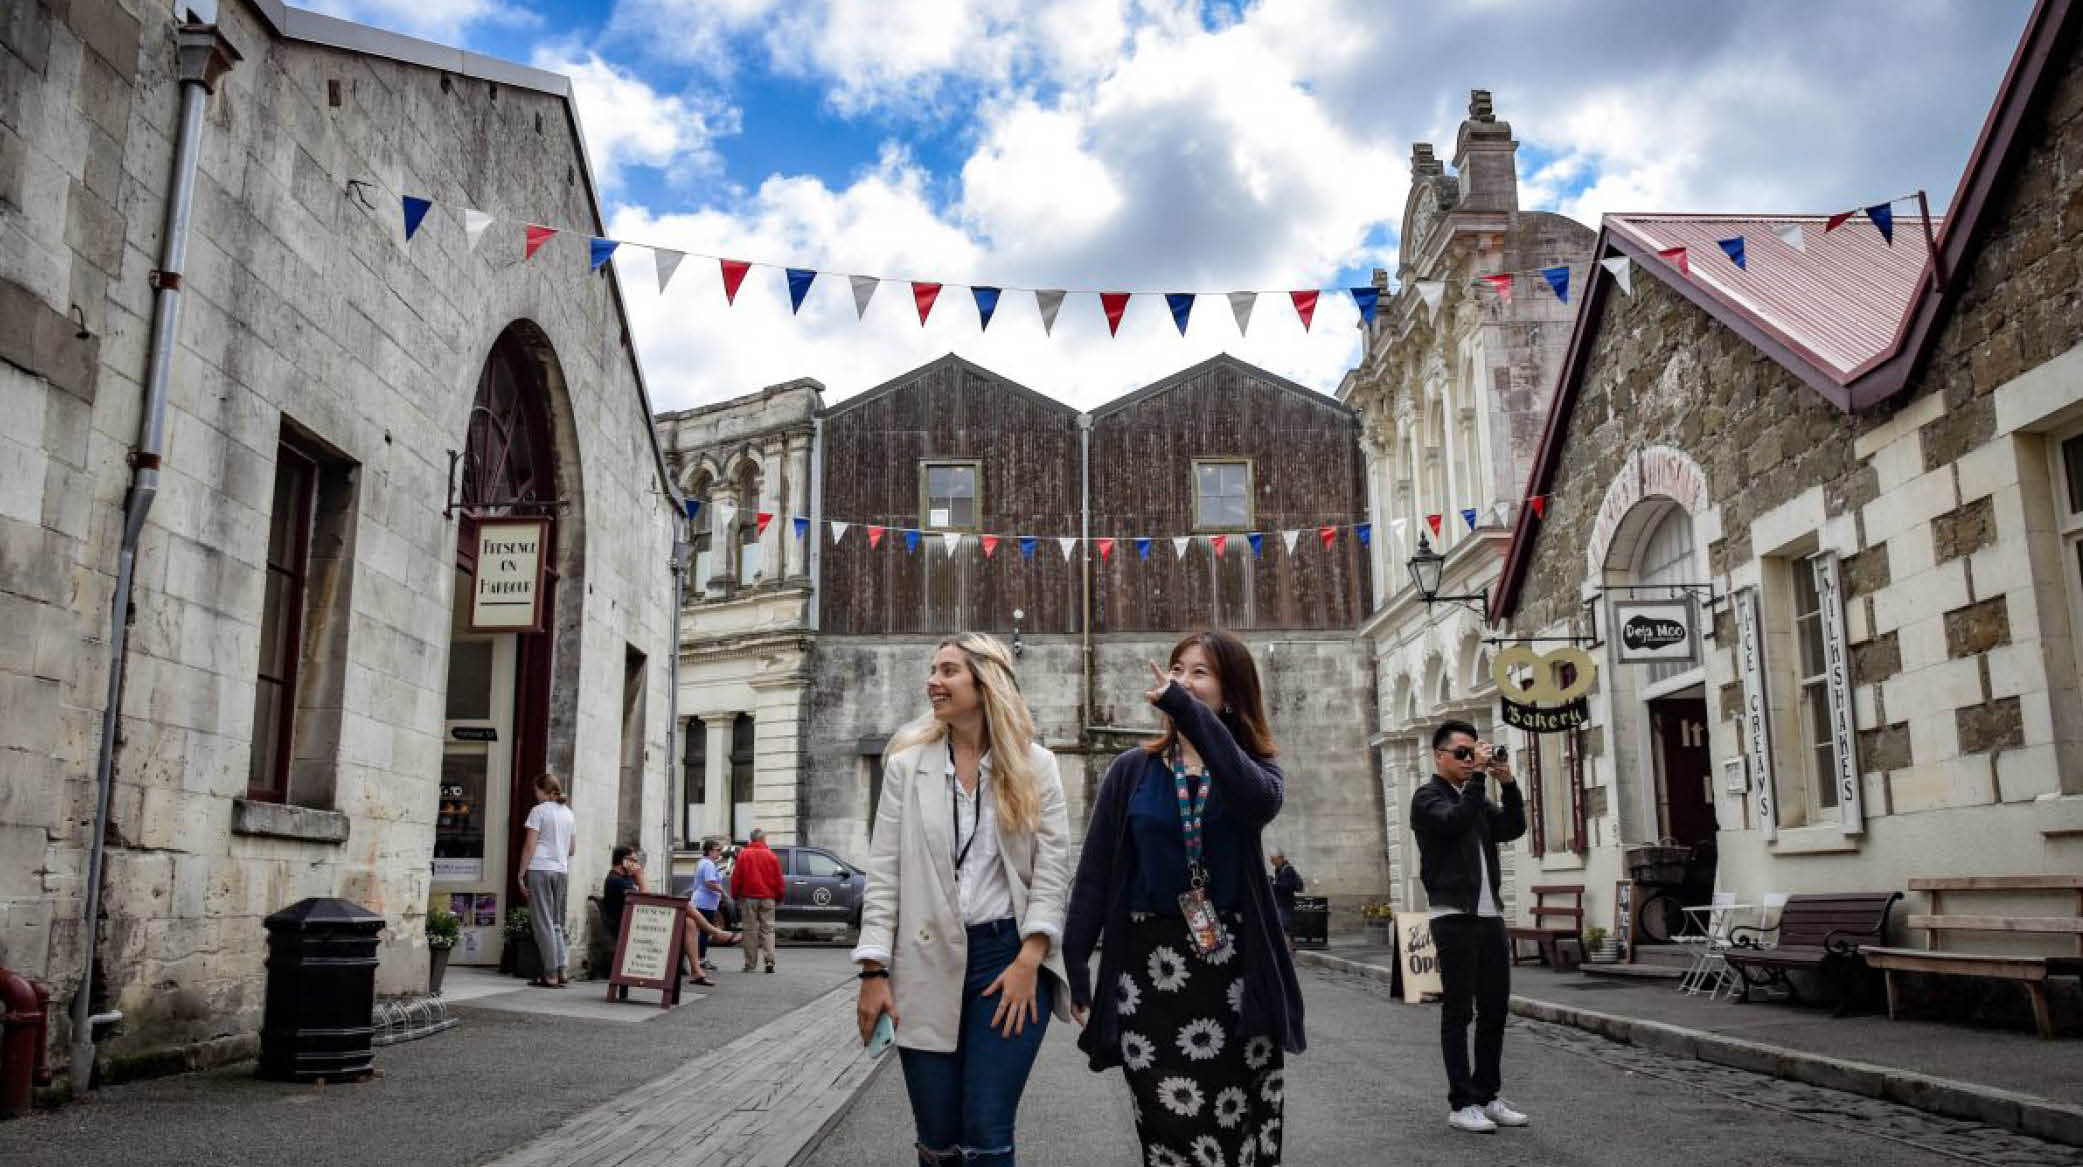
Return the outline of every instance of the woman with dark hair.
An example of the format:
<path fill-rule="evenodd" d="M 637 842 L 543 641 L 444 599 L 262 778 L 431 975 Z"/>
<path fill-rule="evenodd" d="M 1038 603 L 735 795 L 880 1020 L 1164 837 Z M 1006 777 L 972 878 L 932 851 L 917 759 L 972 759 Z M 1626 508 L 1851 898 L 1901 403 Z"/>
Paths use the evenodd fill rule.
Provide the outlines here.
<path fill-rule="evenodd" d="M 1117 757 L 1101 783 L 1073 890 L 1063 944 L 1075 1016 L 1088 1022 L 1078 1041 L 1096 1072 L 1120 1065 L 1131 1090 L 1144 1163 L 1154 1166 L 1279 1164 L 1284 1055 L 1305 1049 L 1301 995 L 1268 880 L 1260 833 L 1282 808 L 1284 781 L 1266 718 L 1257 670 L 1247 647 L 1229 632 L 1211 631 L 1188 636 L 1173 649 L 1167 670 L 1150 663 L 1154 685 L 1144 696 L 1165 715 L 1162 735 Z M 1102 951 L 1096 997 L 1088 968 L 1095 946 Z"/>

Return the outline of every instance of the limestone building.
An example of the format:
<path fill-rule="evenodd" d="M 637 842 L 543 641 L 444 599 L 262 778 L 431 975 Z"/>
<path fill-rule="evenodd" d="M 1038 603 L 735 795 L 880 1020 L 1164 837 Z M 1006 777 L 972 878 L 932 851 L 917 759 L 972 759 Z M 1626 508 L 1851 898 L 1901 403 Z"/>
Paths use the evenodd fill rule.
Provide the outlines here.
<path fill-rule="evenodd" d="M 1563 216 L 1519 208 L 1514 141 L 1509 123 L 1496 119 L 1488 92 L 1477 90 L 1457 134 L 1451 174 L 1424 142 L 1412 151 L 1412 182 L 1402 220 L 1399 290 L 1366 332 L 1361 363 L 1345 376 L 1338 397 L 1361 417 L 1369 503 L 1375 531 L 1372 564 L 1376 605 L 1359 626 L 1374 659 L 1377 722 L 1371 740 L 1377 751 L 1393 902 L 1399 909 L 1425 906 L 1405 813 L 1414 790 L 1431 775 L 1430 732 L 1444 718 L 1459 716 L 1489 732 L 1496 706 L 1483 618 L 1468 606 L 1421 603 L 1405 565 L 1420 543 L 1444 556 L 1442 595 L 1476 595 L 1495 581 L 1575 310 L 1531 273 L 1567 265 L 1574 286 L 1587 279 L 1592 231 Z M 1503 299 L 1477 276 L 1516 272 L 1517 295 Z M 1441 517 L 1436 536 L 1427 519 Z"/>
<path fill-rule="evenodd" d="M 379 993 L 425 991 L 427 903 L 464 908 L 463 961 L 496 961 L 529 783 L 546 769 L 566 776 L 580 832 L 573 888 L 596 885 L 617 839 L 666 847 L 677 497 L 659 456 L 616 282 L 587 276 L 585 234 L 600 231 L 600 209 L 565 79 L 258 0 L 225 0 L 208 23 L 179 21 L 170 5 L 18 5 L 0 30 L 10 62 L 0 100 L 0 657 L 0 961 L 122 1022 L 99 1051 L 104 1075 L 205 1064 L 251 1052 L 263 1002 L 264 916 L 305 897 L 345 897 L 383 916 Z M 59 1017 L 51 1049 L 79 1077 L 92 1053 Z M 521 222 L 557 224 L 566 232 L 524 262 Z M 400 220 L 404 194 L 437 204 L 408 243 Z M 466 206 L 499 218 L 473 249 L 459 211 Z M 93 878 L 100 807 L 107 809 L 102 879 Z M 582 889 L 566 925 L 584 930 Z"/>

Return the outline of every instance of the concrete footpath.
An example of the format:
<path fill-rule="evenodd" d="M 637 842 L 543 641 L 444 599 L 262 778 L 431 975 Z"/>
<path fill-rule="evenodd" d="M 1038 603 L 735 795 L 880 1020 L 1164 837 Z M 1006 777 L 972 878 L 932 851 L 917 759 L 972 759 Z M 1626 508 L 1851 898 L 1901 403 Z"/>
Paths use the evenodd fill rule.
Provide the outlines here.
<path fill-rule="evenodd" d="M 1571 1026 L 1617 1041 L 1661 1052 L 1885 1100 L 2069 1145 L 2083 1146 L 2083 1040 L 1919 1020 L 1891 1021 L 1882 1014 L 1833 1018 L 1827 1009 L 1761 1002 L 1746 1004 L 1684 995 L 1668 980 L 1638 983 L 1522 964 L 1513 972 L 1512 1012 L 1523 1017 Z M 1298 952 L 1300 963 L 1362 975 L 1386 983 L 1392 978 L 1395 958 L 1391 950 L 1341 938 L 1326 949 Z"/>

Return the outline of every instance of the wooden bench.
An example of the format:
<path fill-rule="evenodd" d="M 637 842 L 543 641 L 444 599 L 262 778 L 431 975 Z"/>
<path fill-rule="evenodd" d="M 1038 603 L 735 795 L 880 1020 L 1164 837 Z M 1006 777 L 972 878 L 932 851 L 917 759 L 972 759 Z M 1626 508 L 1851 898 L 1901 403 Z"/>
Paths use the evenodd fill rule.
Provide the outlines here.
<path fill-rule="evenodd" d="M 1731 947 L 1723 953 L 1724 961 L 1742 977 L 1742 999 L 1747 1002 L 1752 989 L 1776 983 L 1785 989 L 1791 999 L 1800 1000 L 1788 973 L 1812 972 L 1838 989 L 1835 1013 L 1841 1017 L 1857 994 L 1859 973 L 1865 966 L 1860 954 L 1861 946 L 1884 940 L 1887 917 L 1900 892 L 1815 894 L 1790 896 L 1782 910 L 1776 928 L 1739 926 L 1730 930 Z M 1775 935 L 1776 943 L 1766 944 Z"/>
<path fill-rule="evenodd" d="M 2045 985 L 2048 976 L 2083 976 L 2083 875 L 2030 875 L 1929 878 L 1911 878 L 1909 888 L 1929 896 L 1929 914 L 1909 916 L 1907 927 L 1925 932 L 1925 948 L 1866 946 L 1861 951 L 1870 965 L 1884 971 L 1890 1019 L 1899 1014 L 1897 974 L 1906 972 L 2009 980 L 2019 982 L 2030 996 L 2037 1032 L 2043 1038 L 2054 1036 Z M 1973 892 L 2068 893 L 2075 898 L 2075 913 L 2061 916 L 1987 915 L 1949 915 L 1944 913 L 1944 894 Z M 1939 950 L 1940 934 L 1958 932 L 2067 935 L 2074 955 L 2000 954 Z"/>
<path fill-rule="evenodd" d="M 1534 959 L 1553 968 L 1571 967 L 1581 961 L 1582 899 L 1584 885 L 1538 885 L 1530 888 L 1537 900 L 1531 911 L 1533 922 L 1530 926 L 1507 927 L 1514 966 L 1525 959 Z M 1562 948 L 1565 941 L 1576 948 L 1577 960 L 1565 966 Z M 1522 957 L 1521 943 L 1531 943 L 1537 946 L 1534 956 Z M 1569 901 L 1567 905 L 1550 906 L 1548 900 L 1551 896 Z M 1560 925 L 1548 923 L 1550 919 L 1565 921 Z"/>

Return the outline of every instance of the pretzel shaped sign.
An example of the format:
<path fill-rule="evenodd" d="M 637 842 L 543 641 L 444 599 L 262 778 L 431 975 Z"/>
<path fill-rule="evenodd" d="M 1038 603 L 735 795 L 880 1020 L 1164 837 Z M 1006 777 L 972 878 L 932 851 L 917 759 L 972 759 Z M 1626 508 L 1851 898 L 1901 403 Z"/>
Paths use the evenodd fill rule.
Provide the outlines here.
<path fill-rule="evenodd" d="M 1570 645 L 1541 654 L 1528 644 L 1511 644 L 1499 652 L 1493 660 L 1492 674 L 1501 694 L 1504 722 L 1531 733 L 1556 732 L 1583 727 L 1589 720 L 1587 696 L 1596 685 L 1597 667 L 1589 653 Z M 1531 678 L 1523 681 L 1516 676 L 1523 669 Z"/>

